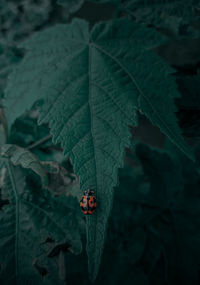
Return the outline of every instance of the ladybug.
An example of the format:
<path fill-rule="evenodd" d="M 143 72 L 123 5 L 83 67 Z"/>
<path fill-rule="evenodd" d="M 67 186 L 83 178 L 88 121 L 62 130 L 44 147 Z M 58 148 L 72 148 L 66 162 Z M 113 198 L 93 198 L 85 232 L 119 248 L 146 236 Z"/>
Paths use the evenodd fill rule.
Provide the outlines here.
<path fill-rule="evenodd" d="M 80 206 L 82 211 L 85 215 L 89 215 L 93 214 L 93 213 L 95 210 L 97 205 L 96 201 L 96 197 L 94 195 L 94 191 L 90 189 L 85 191 L 84 190 L 84 195 L 83 195 L 81 200 L 80 202 Z"/>

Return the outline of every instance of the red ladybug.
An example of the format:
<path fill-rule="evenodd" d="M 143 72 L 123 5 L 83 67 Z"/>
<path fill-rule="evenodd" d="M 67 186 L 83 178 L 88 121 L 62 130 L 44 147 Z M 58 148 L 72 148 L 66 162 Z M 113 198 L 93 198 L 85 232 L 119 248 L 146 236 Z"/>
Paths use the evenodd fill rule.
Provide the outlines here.
<path fill-rule="evenodd" d="M 81 200 L 80 202 L 80 206 L 82 211 L 85 215 L 89 215 L 93 214 L 93 213 L 95 210 L 97 205 L 96 201 L 96 197 L 94 195 L 94 191 L 90 189 L 85 191 L 84 190 L 84 195 L 83 195 Z"/>

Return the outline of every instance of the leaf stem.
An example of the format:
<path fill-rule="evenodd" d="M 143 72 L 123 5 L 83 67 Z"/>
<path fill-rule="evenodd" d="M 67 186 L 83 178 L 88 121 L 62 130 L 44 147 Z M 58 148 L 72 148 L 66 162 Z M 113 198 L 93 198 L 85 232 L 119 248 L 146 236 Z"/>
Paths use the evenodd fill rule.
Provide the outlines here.
<path fill-rule="evenodd" d="M 28 147 L 26 148 L 29 150 L 30 150 L 38 146 L 39 146 L 39 145 L 44 143 L 52 138 L 52 135 L 50 134 L 46 136 L 35 142 Z"/>

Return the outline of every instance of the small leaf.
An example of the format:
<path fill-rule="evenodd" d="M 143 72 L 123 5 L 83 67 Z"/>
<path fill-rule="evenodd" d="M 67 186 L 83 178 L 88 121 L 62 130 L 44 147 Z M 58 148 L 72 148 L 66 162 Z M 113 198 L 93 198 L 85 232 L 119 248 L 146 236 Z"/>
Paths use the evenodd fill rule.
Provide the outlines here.
<path fill-rule="evenodd" d="M 23 168 L 30 169 L 38 175 L 40 176 L 43 186 L 47 187 L 48 185 L 48 177 L 46 172 L 44 168 L 41 163 L 34 154 L 27 150 L 18 146 L 9 144 L 6 144 L 1 147 L 1 156 L 9 158 L 13 164 L 13 165 L 17 166 L 18 165 L 22 166 Z"/>

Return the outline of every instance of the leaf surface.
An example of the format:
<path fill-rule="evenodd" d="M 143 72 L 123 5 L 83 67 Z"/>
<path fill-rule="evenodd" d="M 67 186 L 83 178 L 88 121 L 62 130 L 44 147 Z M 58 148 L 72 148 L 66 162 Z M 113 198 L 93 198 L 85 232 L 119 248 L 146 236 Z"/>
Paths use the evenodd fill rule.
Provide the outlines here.
<path fill-rule="evenodd" d="M 98 207 L 96 211 L 91 217 L 87 217 L 87 250 L 89 258 L 89 268 L 91 279 L 95 279 L 99 268 L 105 237 L 106 224 L 111 210 L 113 195 L 113 187 L 117 185 L 118 168 L 123 166 L 123 160 L 124 148 L 128 146 L 130 136 L 129 125 L 137 125 L 137 110 L 143 113 L 156 125 L 188 156 L 193 157 L 182 137 L 180 130 L 176 122 L 174 99 L 179 96 L 174 81 L 169 75 L 174 71 L 151 50 L 164 41 L 154 30 L 145 28 L 127 19 L 121 19 L 111 22 L 97 24 L 90 33 L 88 23 L 82 20 L 75 19 L 70 25 L 58 25 L 37 34 L 23 44 L 28 52 L 21 64 L 12 72 L 6 94 L 6 102 L 9 125 L 26 109 L 30 108 L 35 101 L 40 99 L 45 100 L 40 112 L 40 123 L 49 122 L 54 143 L 61 142 L 65 153 L 71 160 L 75 172 L 80 178 L 80 186 L 82 190 L 93 188 L 97 197 Z"/>
<path fill-rule="evenodd" d="M 79 231 L 78 220 L 75 216 L 75 210 L 70 209 L 65 201 L 69 198 L 63 197 L 60 200 L 53 198 L 49 191 L 40 189 L 39 185 L 35 184 L 32 180 L 27 181 L 25 172 L 19 167 L 15 167 L 6 159 L 1 159 L 0 164 L 0 174 L 1 190 L 3 195 L 7 200 L 7 204 L 3 206 L 0 212 L 0 220 L 1 224 L 0 235 L 0 259 L 1 269 L 0 278 L 7 284 L 28 284 L 23 280 L 32 280 L 34 284 L 63 284 L 58 278 L 56 266 L 54 260 L 47 257 L 48 255 L 47 247 L 48 245 L 46 241 L 48 238 L 58 243 L 68 243 L 73 252 L 79 253 L 81 249 L 81 243 Z"/>

